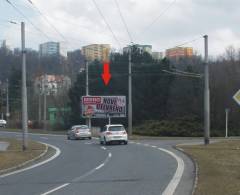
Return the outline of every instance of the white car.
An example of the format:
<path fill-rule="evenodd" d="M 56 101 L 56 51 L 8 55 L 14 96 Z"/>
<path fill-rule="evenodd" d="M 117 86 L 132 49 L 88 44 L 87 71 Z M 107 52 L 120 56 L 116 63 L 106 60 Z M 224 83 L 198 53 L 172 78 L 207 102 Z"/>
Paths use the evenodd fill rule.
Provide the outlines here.
<path fill-rule="evenodd" d="M 128 142 L 128 136 L 126 131 L 123 125 L 119 124 L 114 124 L 110 125 L 106 125 L 103 129 L 100 130 L 100 135 L 99 140 L 100 138 L 100 144 L 104 144 L 107 145 L 113 142 L 115 142 L 127 144 Z"/>
<path fill-rule="evenodd" d="M 7 123 L 6 120 L 0 119 L 0 127 L 6 127 Z"/>
<path fill-rule="evenodd" d="M 72 126 L 70 130 L 67 133 L 67 138 L 70 139 L 83 139 L 87 138 L 90 139 L 92 138 L 92 136 L 91 132 L 88 126 L 86 125 L 74 125 L 76 126 Z"/>

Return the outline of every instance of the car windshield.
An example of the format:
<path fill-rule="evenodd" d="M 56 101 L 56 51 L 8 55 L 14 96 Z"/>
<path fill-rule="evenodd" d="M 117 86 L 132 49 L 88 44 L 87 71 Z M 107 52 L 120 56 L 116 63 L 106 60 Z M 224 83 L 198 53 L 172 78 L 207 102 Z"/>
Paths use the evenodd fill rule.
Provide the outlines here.
<path fill-rule="evenodd" d="M 80 126 L 76 127 L 76 130 L 88 130 L 89 129 L 88 126 Z"/>
<path fill-rule="evenodd" d="M 80 129 L 88 129 L 88 126 L 84 125 L 80 125 L 82 126 L 74 126 L 71 128 L 75 129 L 73 128 Z"/>
<path fill-rule="evenodd" d="M 124 131 L 125 130 L 123 126 L 111 126 L 110 128 L 109 126 L 109 131 Z"/>

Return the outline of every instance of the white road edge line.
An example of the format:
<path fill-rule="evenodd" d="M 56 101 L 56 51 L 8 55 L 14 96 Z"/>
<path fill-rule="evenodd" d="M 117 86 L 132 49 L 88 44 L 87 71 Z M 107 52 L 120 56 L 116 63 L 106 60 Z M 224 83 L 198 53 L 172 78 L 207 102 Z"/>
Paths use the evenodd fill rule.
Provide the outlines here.
<path fill-rule="evenodd" d="M 46 137 L 39 137 L 42 139 L 49 139 Z"/>
<path fill-rule="evenodd" d="M 69 185 L 71 183 L 66 183 L 62 185 L 57 187 L 58 188 L 55 188 L 45 193 L 41 194 L 42 195 L 47 195 L 56 191 Z"/>
<path fill-rule="evenodd" d="M 56 153 L 52 156 L 44 161 L 42 161 L 38 163 L 28 167 L 21 169 L 8 173 L 1 175 L 0 174 L 0 178 L 2 178 L 12 175 L 25 171 L 29 170 L 42 165 L 48 162 L 53 160 L 58 157 L 61 153 L 61 150 L 57 147 L 47 143 L 41 142 L 39 143 L 45 144 L 55 149 L 56 151 Z"/>
<path fill-rule="evenodd" d="M 97 167 L 95 169 L 97 170 L 101 168 L 106 164 L 103 163 L 101 164 Z"/>
<path fill-rule="evenodd" d="M 157 148 L 157 146 L 152 145 L 151 147 L 153 148 Z"/>
<path fill-rule="evenodd" d="M 28 135 L 32 135 L 47 136 L 67 136 L 63 134 L 50 134 L 44 133 L 46 134 L 42 133 L 28 133 Z M 0 133 L 10 134 L 8 133 L 13 134 L 17 134 L 15 135 L 19 134 L 23 134 L 21 132 L 13 131 L 1 131 Z"/>
<path fill-rule="evenodd" d="M 163 192 L 162 195 L 173 195 L 182 177 L 184 170 L 184 163 L 183 159 L 178 156 L 172 152 L 168 150 L 161 148 L 157 148 L 160 150 L 170 155 L 174 158 L 176 159 L 177 163 L 178 164 L 177 169 L 173 177 L 168 185 Z"/>

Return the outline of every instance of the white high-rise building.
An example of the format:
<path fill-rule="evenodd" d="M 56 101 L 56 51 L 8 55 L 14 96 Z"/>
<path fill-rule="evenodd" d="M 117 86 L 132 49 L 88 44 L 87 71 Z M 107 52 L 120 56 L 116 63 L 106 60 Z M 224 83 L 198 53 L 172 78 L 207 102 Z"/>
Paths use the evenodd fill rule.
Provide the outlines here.
<path fill-rule="evenodd" d="M 55 56 L 53 55 L 57 56 L 60 55 L 60 43 L 58 42 L 45 42 L 47 43 L 43 43 L 39 45 L 39 52 L 40 56 Z"/>
<path fill-rule="evenodd" d="M 152 58 L 156 60 L 161 60 L 163 57 L 163 52 L 152 52 Z"/>
<path fill-rule="evenodd" d="M 132 46 L 136 47 L 139 52 L 142 53 L 146 52 L 150 54 L 151 56 L 152 54 L 152 45 L 144 45 L 136 44 Z M 130 46 L 128 46 L 126 47 L 123 48 L 123 53 L 128 53 Z"/>

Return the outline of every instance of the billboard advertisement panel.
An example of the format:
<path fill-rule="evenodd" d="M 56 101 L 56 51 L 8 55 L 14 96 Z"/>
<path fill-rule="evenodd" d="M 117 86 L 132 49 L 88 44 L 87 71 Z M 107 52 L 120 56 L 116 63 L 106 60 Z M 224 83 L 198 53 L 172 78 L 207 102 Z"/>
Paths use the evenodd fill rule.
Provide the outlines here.
<path fill-rule="evenodd" d="M 111 117 L 126 117 L 126 97 L 124 96 L 83 96 L 81 100 L 81 104 L 82 116 L 84 118 L 92 117 L 90 118 L 106 118 L 110 116 Z"/>

